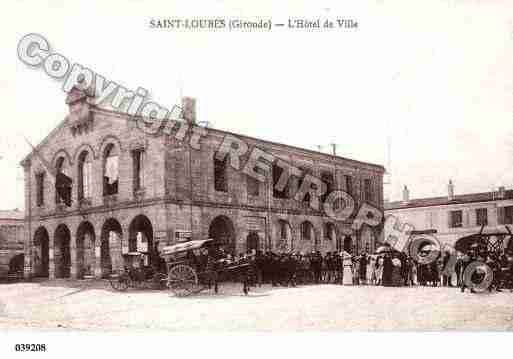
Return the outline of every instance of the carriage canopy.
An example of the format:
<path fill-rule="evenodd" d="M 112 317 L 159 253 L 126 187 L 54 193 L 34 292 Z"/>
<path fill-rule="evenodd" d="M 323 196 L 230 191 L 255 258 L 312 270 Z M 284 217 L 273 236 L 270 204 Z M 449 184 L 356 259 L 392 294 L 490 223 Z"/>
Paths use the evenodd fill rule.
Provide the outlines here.
<path fill-rule="evenodd" d="M 162 251 L 162 255 L 171 255 L 202 248 L 213 241 L 213 239 L 207 239 L 205 240 L 195 240 L 164 247 Z"/>

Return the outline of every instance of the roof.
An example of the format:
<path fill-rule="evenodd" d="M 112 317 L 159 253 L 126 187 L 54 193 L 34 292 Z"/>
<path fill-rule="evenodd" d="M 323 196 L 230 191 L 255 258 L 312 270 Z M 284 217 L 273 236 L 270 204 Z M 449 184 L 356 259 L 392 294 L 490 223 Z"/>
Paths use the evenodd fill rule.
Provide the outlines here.
<path fill-rule="evenodd" d="M 499 199 L 498 192 L 494 191 L 456 195 L 451 201 L 447 196 L 422 198 L 409 200 L 408 202 L 400 201 L 389 202 L 384 204 L 385 210 L 413 208 L 449 205 L 492 201 L 513 199 L 513 190 L 506 190 L 503 197 Z"/>
<path fill-rule="evenodd" d="M 15 209 L 13 210 L 0 210 L 0 219 L 19 220 L 23 220 L 25 216 L 24 212 L 19 210 L 20 209 Z"/>
<path fill-rule="evenodd" d="M 371 163 L 343 157 L 341 156 L 329 154 L 317 151 L 299 147 L 252 137 L 245 135 L 208 127 L 208 130 L 224 134 L 229 134 L 241 138 L 263 142 L 273 145 L 284 146 L 292 149 L 299 150 L 309 153 L 323 156 L 331 159 L 335 159 L 347 161 L 356 165 L 365 165 L 376 168 L 380 171 L 385 172 L 385 169 L 383 165 Z M 65 125 L 67 118 L 65 118 L 32 150 L 20 163 L 23 166 L 26 161 L 31 158 L 35 150 L 39 150 L 42 145 L 47 142 L 51 135 L 56 132 Z M 125 117 L 128 119 L 136 119 L 133 117 L 126 113 L 116 111 L 89 104 L 91 109 L 114 114 Z"/>
<path fill-rule="evenodd" d="M 272 141 L 260 138 L 252 137 L 248 135 L 232 132 L 225 130 L 215 128 L 207 127 L 208 131 L 216 132 L 222 135 L 232 135 L 236 137 L 260 142 L 272 145 L 281 146 L 296 150 L 299 150 L 307 153 L 314 154 L 326 157 L 331 159 L 342 160 L 352 163 L 356 165 L 366 165 L 377 169 L 385 173 L 385 169 L 383 165 L 374 163 L 361 161 L 349 158 L 304 148 L 282 143 Z M 94 105 L 90 105 L 92 109 L 104 112 L 113 114 L 135 120 L 142 118 L 139 116 L 137 117 L 131 116 L 125 113 L 103 108 Z"/>

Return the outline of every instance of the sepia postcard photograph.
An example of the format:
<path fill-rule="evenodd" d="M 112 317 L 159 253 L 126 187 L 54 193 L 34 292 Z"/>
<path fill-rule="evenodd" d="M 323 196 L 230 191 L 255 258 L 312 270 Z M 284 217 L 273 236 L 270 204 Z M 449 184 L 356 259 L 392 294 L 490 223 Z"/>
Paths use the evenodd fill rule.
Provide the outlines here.
<path fill-rule="evenodd" d="M 11 359 L 27 351 L 55 357 L 155 356 L 243 358 L 345 356 L 371 357 L 389 355 L 419 358 L 450 355 L 483 357 L 501 355 L 513 329 L 513 4 L 512 0 L 208 1 L 158 0 L 69 1 L 57 0 L 5 0 L 0 11 L 0 266 L 0 355 Z"/>

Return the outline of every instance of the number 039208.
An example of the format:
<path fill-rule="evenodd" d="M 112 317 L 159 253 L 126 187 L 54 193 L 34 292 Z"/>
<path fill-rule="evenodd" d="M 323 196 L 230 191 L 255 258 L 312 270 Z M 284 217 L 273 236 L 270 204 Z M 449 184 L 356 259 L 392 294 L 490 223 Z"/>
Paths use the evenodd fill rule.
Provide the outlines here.
<path fill-rule="evenodd" d="M 15 351 L 18 352 L 45 352 L 46 350 L 46 344 L 15 344 Z"/>

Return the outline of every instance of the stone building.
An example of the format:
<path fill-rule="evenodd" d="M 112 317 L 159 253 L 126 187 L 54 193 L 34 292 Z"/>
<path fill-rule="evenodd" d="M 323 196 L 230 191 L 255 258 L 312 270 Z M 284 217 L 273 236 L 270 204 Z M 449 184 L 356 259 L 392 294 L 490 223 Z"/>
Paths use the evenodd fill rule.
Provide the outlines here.
<path fill-rule="evenodd" d="M 18 269 L 17 266 L 21 262 L 21 269 L 23 269 L 23 260 L 22 260 L 24 248 L 24 213 L 17 209 L 13 210 L 0 210 L 0 279 L 6 277 L 10 269 L 12 271 Z"/>
<path fill-rule="evenodd" d="M 171 136 L 151 134 L 143 130 L 147 120 L 139 119 L 92 105 L 86 94 L 75 88 L 68 95 L 66 102 L 71 112 L 22 162 L 25 173 L 26 216 L 25 269 L 26 276 L 81 277 L 88 274 L 100 277 L 122 268 L 124 252 L 149 251 L 185 238 L 199 239 L 212 238 L 225 244 L 227 249 L 235 253 L 245 252 L 249 249 L 309 251 L 313 250 L 330 251 L 344 248 L 355 251 L 374 248 L 374 231 L 366 225 L 358 230 L 351 229 L 351 220 L 336 222 L 305 204 L 288 197 L 287 190 L 280 192 L 273 189 L 268 180 L 262 183 L 227 165 L 226 160 L 215 159 L 215 152 L 228 132 L 207 128 L 198 151 Z M 243 140 L 251 147 L 258 147 L 328 182 L 329 188 L 346 190 L 352 194 L 357 206 L 365 200 L 383 211 L 382 166 L 367 163 L 240 135 L 230 134 Z M 185 116 L 188 106 L 195 105 L 190 98 L 184 107 L 184 116 L 192 126 L 195 119 Z"/>
<path fill-rule="evenodd" d="M 400 224 L 408 226 L 410 231 L 432 233 L 442 245 L 454 246 L 456 240 L 462 237 L 479 232 L 484 224 L 484 232 L 506 232 L 504 225 L 508 225 L 513 232 L 513 190 L 506 190 L 503 186 L 496 191 L 455 195 L 455 185 L 449 180 L 446 196 L 410 199 L 409 189 L 405 186 L 403 190 L 403 197 L 402 201 L 391 202 L 385 203 L 385 216 L 394 215 Z M 385 233 L 386 239 L 390 233 Z"/>

